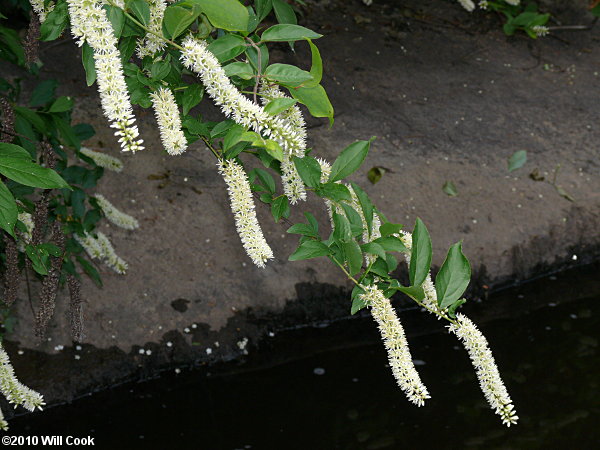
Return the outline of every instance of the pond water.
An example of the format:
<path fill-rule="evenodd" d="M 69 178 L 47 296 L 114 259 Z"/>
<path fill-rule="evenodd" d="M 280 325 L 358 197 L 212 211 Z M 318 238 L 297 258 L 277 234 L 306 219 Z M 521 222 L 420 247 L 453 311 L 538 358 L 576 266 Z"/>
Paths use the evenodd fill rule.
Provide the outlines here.
<path fill-rule="evenodd" d="M 251 350 L 246 362 L 182 371 L 178 376 L 171 371 L 154 381 L 124 385 L 44 412 L 12 419 L 10 434 L 94 436 L 97 448 L 307 449 L 600 449 L 600 351 L 600 296 L 595 289 L 591 297 L 581 293 L 583 284 L 571 272 L 540 281 L 487 300 L 486 307 L 475 305 L 474 316 L 490 342 L 502 374 L 521 419 L 518 425 L 507 429 L 486 405 L 467 355 L 454 337 L 444 332 L 442 323 L 424 315 L 438 332 L 419 334 L 418 320 L 410 320 L 418 311 L 408 311 L 405 318 L 417 367 L 433 398 L 422 409 L 410 405 L 397 387 L 386 364 L 386 356 L 372 320 L 360 319 L 318 328 L 288 331 L 269 339 L 259 350 Z M 596 283 L 598 265 L 576 271 L 577 276 Z M 489 304 L 505 305 L 495 318 L 482 315 Z M 546 292 L 553 292 L 554 298 L 539 299 Z"/>

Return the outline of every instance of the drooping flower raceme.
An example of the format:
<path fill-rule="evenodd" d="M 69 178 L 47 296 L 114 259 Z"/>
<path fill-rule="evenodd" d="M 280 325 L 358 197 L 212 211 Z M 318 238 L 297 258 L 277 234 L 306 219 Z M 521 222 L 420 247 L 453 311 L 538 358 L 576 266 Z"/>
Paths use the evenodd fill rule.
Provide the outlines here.
<path fill-rule="evenodd" d="M 459 312 L 456 316 L 456 324 L 449 325 L 449 330 L 457 336 L 463 343 L 469 354 L 476 371 L 481 388 L 488 402 L 497 414 L 501 416 L 503 423 L 509 426 L 516 423 L 518 418 L 510 397 L 503 383 L 486 339 L 471 320 Z M 437 293 L 429 273 L 422 286 L 425 296 L 422 303 L 429 308 L 429 312 L 436 312 L 439 318 L 444 317 L 449 318 L 446 310 L 440 308 L 437 302 Z M 408 264 L 410 264 L 410 253 L 412 246 L 412 236 L 409 232 L 401 231 L 398 236 L 408 250 L 404 254 Z"/>
<path fill-rule="evenodd" d="M 504 424 L 508 426 L 517 423 L 518 417 L 506 388 L 501 378 L 493 356 L 488 346 L 488 342 L 481 332 L 472 321 L 459 312 L 456 316 L 457 324 L 452 324 L 448 327 L 450 332 L 454 333 L 462 342 L 469 355 L 473 365 L 476 371 L 479 382 L 486 399 L 496 414 L 500 415 Z"/>
<path fill-rule="evenodd" d="M 80 152 L 94 161 L 95 164 L 108 170 L 116 172 L 121 172 L 124 166 L 122 161 L 117 158 L 102 152 L 92 150 L 86 147 L 81 147 Z"/>
<path fill-rule="evenodd" d="M 139 133 L 133 113 L 129 94 L 125 80 L 120 54 L 111 24 L 103 7 L 103 2 L 96 0 L 68 0 L 72 34 L 77 38 L 80 46 L 87 42 L 93 50 L 98 87 L 103 111 L 111 124 L 111 127 L 117 130 L 115 134 L 118 138 L 123 151 L 130 151 L 134 152 L 143 149 L 142 140 L 138 139 Z"/>
<path fill-rule="evenodd" d="M 165 149 L 170 155 L 180 155 L 187 149 L 187 142 L 181 127 L 181 120 L 177 104 L 174 96 L 171 90 L 162 87 L 150 94 L 159 128 L 162 142 Z"/>
<path fill-rule="evenodd" d="M 106 235 L 100 232 L 97 233 L 97 238 L 86 232 L 83 237 L 76 234 L 74 234 L 74 238 L 84 249 L 90 258 L 102 260 L 104 263 L 116 272 L 120 274 L 124 274 L 128 268 L 128 264 L 121 258 L 117 255 L 110 241 Z"/>
<path fill-rule="evenodd" d="M 295 104 L 289 108 L 275 116 L 288 124 L 301 139 L 302 146 L 283 152 L 283 160 L 281 164 L 282 175 L 281 176 L 284 193 L 293 205 L 299 200 L 306 200 L 306 192 L 304 184 L 293 162 L 293 156 L 303 157 L 306 149 L 306 127 L 304 119 L 300 110 Z M 289 98 L 276 86 L 272 86 L 262 83 L 260 92 L 263 105 L 267 104 L 271 101 L 278 98 Z"/>
<path fill-rule="evenodd" d="M 117 255 L 110 241 L 107 236 L 103 233 L 97 231 L 97 239 L 96 241 L 100 248 L 102 252 L 102 258 L 104 259 L 104 263 L 116 272 L 120 274 L 125 274 L 128 268 L 128 264 L 121 258 Z"/>
<path fill-rule="evenodd" d="M 165 47 L 165 40 L 152 33 L 148 32 L 143 38 L 139 39 L 136 53 L 141 60 L 146 56 L 152 56 Z M 148 28 L 155 33 L 162 35 L 162 22 L 167 4 L 165 0 L 147 0 L 150 12 Z"/>
<path fill-rule="evenodd" d="M 413 363 L 405 333 L 398 317 L 390 302 L 377 287 L 373 286 L 363 287 L 365 293 L 361 295 L 362 300 L 370 307 L 372 315 L 378 325 L 388 356 L 389 365 L 398 384 L 412 403 L 418 406 L 423 406 L 426 399 L 430 398 L 429 394 L 418 373 Z"/>
<path fill-rule="evenodd" d="M 37 408 L 41 409 L 45 403 L 42 395 L 26 386 L 21 383 L 16 377 L 8 355 L 0 343 L 0 390 L 9 402 L 16 405 L 20 405 L 32 412 Z M 0 411 L 0 429 L 6 430 L 8 425 Z"/>
<path fill-rule="evenodd" d="M 267 260 L 273 258 L 273 253 L 265 239 L 257 219 L 250 185 L 244 169 L 236 162 L 232 160 L 225 160 L 218 163 L 218 168 L 227 185 L 232 211 L 235 217 L 236 227 L 244 248 L 247 254 L 258 267 L 264 267 Z"/>
<path fill-rule="evenodd" d="M 30 3 L 34 12 L 38 15 L 40 23 L 43 23 L 46 19 L 47 15 L 54 9 L 56 3 L 50 2 L 46 7 L 44 0 L 30 0 Z"/>
<path fill-rule="evenodd" d="M 101 194 L 95 194 L 94 196 L 103 212 L 108 220 L 119 227 L 126 229 L 131 230 L 138 228 L 139 224 L 137 220 L 133 217 L 119 210 Z"/>
<path fill-rule="evenodd" d="M 215 56 L 207 49 L 206 42 L 189 37 L 183 41 L 182 59 L 183 65 L 199 75 L 208 93 L 217 106 L 221 107 L 223 114 L 246 128 L 251 128 L 256 132 L 278 143 L 282 149 L 284 154 L 294 155 L 299 154 L 303 155 L 305 147 L 304 137 L 287 122 L 277 116 L 268 115 L 261 106 L 254 103 L 239 92 L 229 79 Z M 305 200 L 306 196 L 303 187 L 297 186 L 288 187 L 290 203 L 294 204 L 299 200 Z M 291 172 L 293 163 L 289 157 L 284 163 L 286 172 Z"/>

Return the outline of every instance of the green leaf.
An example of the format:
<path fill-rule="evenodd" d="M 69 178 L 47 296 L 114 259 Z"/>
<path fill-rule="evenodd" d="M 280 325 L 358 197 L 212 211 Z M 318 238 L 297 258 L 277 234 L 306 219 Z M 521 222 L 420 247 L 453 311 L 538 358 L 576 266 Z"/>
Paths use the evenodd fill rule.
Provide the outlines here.
<path fill-rule="evenodd" d="M 24 159 L 29 161 L 32 159 L 30 154 L 27 150 L 20 146 L 13 144 L 4 143 L 0 143 L 0 154 L 1 158 L 0 161 L 6 157 L 13 158 L 19 158 Z"/>
<path fill-rule="evenodd" d="M 374 208 L 372 203 L 370 199 L 366 193 L 357 184 L 350 182 L 351 186 L 358 199 L 360 205 L 365 219 L 369 236 L 372 236 L 373 220 Z"/>
<path fill-rule="evenodd" d="M 3 229 L 14 238 L 14 228 L 16 224 L 18 216 L 18 209 L 14 198 L 12 194 L 5 184 L 0 181 L 0 227 Z"/>
<path fill-rule="evenodd" d="M 44 134 L 48 133 L 48 129 L 44 121 L 37 112 L 25 107 L 14 106 L 14 111 L 20 116 L 33 125 L 39 132 Z"/>
<path fill-rule="evenodd" d="M 163 26 L 169 38 L 174 39 L 183 33 L 189 25 L 193 23 L 199 15 L 200 11 L 198 8 L 191 10 L 175 5 L 171 5 L 166 8 L 163 21 Z"/>
<path fill-rule="evenodd" d="M 40 40 L 45 41 L 51 41 L 57 39 L 63 32 L 68 22 L 68 6 L 66 1 L 57 3 L 54 8 L 47 16 L 45 21 L 41 24 L 40 31 Z"/>
<path fill-rule="evenodd" d="M 371 243 L 364 244 L 360 246 L 362 251 L 366 253 L 378 256 L 384 259 L 386 258 L 386 254 L 384 248 L 380 245 L 379 244 L 374 242 L 369 242 Z"/>
<path fill-rule="evenodd" d="M 366 302 L 363 298 L 361 294 L 364 294 L 364 290 L 357 285 L 353 289 L 351 297 L 352 301 L 351 311 L 351 315 L 355 314 L 359 311 L 367 306 Z"/>
<path fill-rule="evenodd" d="M 86 76 L 86 80 L 87 86 L 92 86 L 96 79 L 96 75 L 95 64 L 93 56 L 93 50 L 86 41 L 82 47 L 82 62 L 85 70 Z"/>
<path fill-rule="evenodd" d="M 28 257 L 32 264 L 33 269 L 40 275 L 47 275 L 48 271 L 45 262 L 45 258 L 43 258 L 43 253 L 36 247 L 30 244 L 27 244 L 25 250 Z"/>
<path fill-rule="evenodd" d="M 256 13 L 258 17 L 258 21 L 259 23 L 263 21 L 267 15 L 271 12 L 272 8 L 272 0 L 255 0 Z"/>
<path fill-rule="evenodd" d="M 352 199 L 349 189 L 345 185 L 337 183 L 325 183 L 327 184 L 322 184 L 316 189 L 315 193 L 321 197 L 324 197 L 332 200 L 336 202 L 351 201 Z"/>
<path fill-rule="evenodd" d="M 164 60 L 162 61 L 157 61 L 152 64 L 150 71 L 151 78 L 155 81 L 162 80 L 168 76 L 171 70 L 171 66 L 169 62 Z"/>
<path fill-rule="evenodd" d="M 385 223 L 381 225 L 379 229 L 381 236 L 385 237 L 390 235 L 397 234 L 402 230 L 403 226 L 402 224 L 398 224 L 387 222 L 385 222 Z"/>
<path fill-rule="evenodd" d="M 268 192 L 275 195 L 276 189 L 275 181 L 272 176 L 264 169 L 257 168 L 252 171 L 259 179 Z"/>
<path fill-rule="evenodd" d="M 456 318 L 456 311 L 462 304 L 466 303 L 466 299 L 463 298 L 456 301 L 451 305 L 450 305 L 447 310 L 448 315 L 452 318 Z"/>
<path fill-rule="evenodd" d="M 311 51 L 311 58 L 312 62 L 311 66 L 310 73 L 313 78 L 311 82 L 305 83 L 305 86 L 310 87 L 318 85 L 322 81 L 323 69 L 322 59 L 320 53 L 320 52 L 315 44 L 309 39 L 306 41 L 308 41 Z"/>
<path fill-rule="evenodd" d="M 304 87 L 288 89 L 293 98 L 294 98 L 306 106 L 313 117 L 328 117 L 331 126 L 333 124 L 334 110 L 325 90 L 321 85 L 310 87 Z"/>
<path fill-rule="evenodd" d="M 458 195 L 458 192 L 456 187 L 452 181 L 446 181 L 442 189 L 444 193 L 451 197 L 454 197 Z"/>
<path fill-rule="evenodd" d="M 400 239 L 396 237 L 390 236 L 385 237 L 381 237 L 376 239 L 372 242 L 380 245 L 385 251 L 392 252 L 407 252 L 407 250 Z"/>
<path fill-rule="evenodd" d="M 329 255 L 331 252 L 327 246 L 321 242 L 313 240 L 308 240 L 301 243 L 294 253 L 289 257 L 290 261 L 304 260 L 314 258 L 316 257 Z"/>
<path fill-rule="evenodd" d="M 276 223 L 283 217 L 288 218 L 290 214 L 290 210 L 288 198 L 284 195 L 278 197 L 272 202 L 271 207 L 271 211 Z"/>
<path fill-rule="evenodd" d="M 62 252 L 60 248 L 57 246 L 51 243 L 42 243 L 37 246 L 40 251 L 42 252 L 58 258 L 58 257 L 62 256 Z"/>
<path fill-rule="evenodd" d="M 312 214 L 308 212 L 305 212 L 304 215 L 315 232 L 316 233 L 318 234 L 319 228 L 318 222 Z"/>
<path fill-rule="evenodd" d="M 58 129 L 60 133 L 60 135 L 67 145 L 75 148 L 79 150 L 81 143 L 74 130 L 68 122 L 57 115 L 53 115 L 52 120 L 55 125 Z"/>
<path fill-rule="evenodd" d="M 527 151 L 523 150 L 519 150 L 512 155 L 508 160 L 508 171 L 511 172 L 520 168 L 526 163 L 527 159 Z"/>
<path fill-rule="evenodd" d="M 133 13 L 134 17 L 138 19 L 143 25 L 148 26 L 150 19 L 150 11 L 148 3 L 144 0 L 128 0 L 126 4 L 127 8 Z"/>
<path fill-rule="evenodd" d="M 242 36 L 231 34 L 227 34 L 220 37 L 214 41 L 208 46 L 208 50 L 218 59 L 221 64 L 243 53 L 246 49 L 245 41 Z"/>
<path fill-rule="evenodd" d="M 375 184 L 380 181 L 383 176 L 385 172 L 385 169 L 381 167 L 377 166 L 375 166 L 370 169 L 367 173 L 367 177 L 369 181 L 373 184 Z"/>
<path fill-rule="evenodd" d="M 264 108 L 265 112 L 269 114 L 274 116 L 288 109 L 298 101 L 293 99 L 287 98 L 277 98 L 270 101 Z"/>
<path fill-rule="evenodd" d="M 303 223 L 299 223 L 291 226 L 287 231 L 287 233 L 294 234 L 299 234 L 305 236 L 318 238 L 318 233 L 314 230 L 312 226 Z"/>
<path fill-rule="evenodd" d="M 366 157 L 369 150 L 370 142 L 372 141 L 357 141 L 343 150 L 334 162 L 331 168 L 331 173 L 329 179 L 330 182 L 334 182 L 345 178 L 358 169 Z"/>
<path fill-rule="evenodd" d="M 296 87 L 301 85 L 304 83 L 313 79 L 310 73 L 292 65 L 276 63 L 268 66 L 263 75 L 267 79 L 282 85 L 287 86 Z"/>
<path fill-rule="evenodd" d="M 304 158 L 293 157 L 294 164 L 301 178 L 308 187 L 315 188 L 320 185 L 321 172 L 321 168 L 319 162 L 315 159 L 309 156 L 305 156 Z"/>
<path fill-rule="evenodd" d="M 76 258 L 79 263 L 86 274 L 100 287 L 102 287 L 102 281 L 100 276 L 98 272 L 94 266 L 88 261 L 77 254 Z"/>
<path fill-rule="evenodd" d="M 361 217 L 357 211 L 351 206 L 346 203 L 340 203 L 350 223 L 352 234 L 354 236 L 362 236 L 364 231 L 363 224 Z"/>
<path fill-rule="evenodd" d="M 48 112 L 53 113 L 58 113 L 68 111 L 72 109 L 74 103 L 72 97 L 62 96 L 55 100 L 49 108 Z"/>
<path fill-rule="evenodd" d="M 358 244 L 353 240 L 343 243 L 342 245 L 346 258 L 348 265 L 348 270 L 350 275 L 352 276 L 358 273 L 361 269 L 363 260 L 363 256 L 360 248 Z"/>
<path fill-rule="evenodd" d="M 301 26 L 292 24 L 278 24 L 269 28 L 262 34 L 261 39 L 263 41 L 283 42 L 284 41 L 295 41 L 309 39 L 317 39 L 323 36 L 313 31 Z"/>
<path fill-rule="evenodd" d="M 191 109 L 200 103 L 203 97 L 204 93 L 204 89 L 202 85 L 198 84 L 190 84 L 185 90 L 183 94 L 182 100 L 183 114 L 187 115 Z"/>
<path fill-rule="evenodd" d="M 122 9 L 118 7 L 109 5 L 104 5 L 103 7 L 106 11 L 108 19 L 111 23 L 114 35 L 118 40 L 121 36 L 125 25 L 126 18 Z"/>
<path fill-rule="evenodd" d="M 469 262 L 462 252 L 462 245 L 460 242 L 451 246 L 448 252 L 447 256 L 436 277 L 435 283 L 438 305 L 442 308 L 448 307 L 461 297 L 470 282 L 471 274 L 471 268 Z"/>
<path fill-rule="evenodd" d="M 407 287 L 401 286 L 394 288 L 397 290 L 417 299 L 417 300 L 421 301 L 425 298 L 425 294 L 423 289 L 421 285 L 417 286 L 413 286 Z"/>
<path fill-rule="evenodd" d="M 411 285 L 415 286 L 420 286 L 425 280 L 430 270 L 432 254 L 432 249 L 431 240 L 427 228 L 420 218 L 417 218 L 412 236 L 412 245 L 409 269 L 409 276 Z"/>
<path fill-rule="evenodd" d="M 265 141 L 265 147 L 264 147 L 267 153 L 272 157 L 278 161 L 283 161 L 283 151 L 277 142 L 273 140 L 269 139 Z"/>
<path fill-rule="evenodd" d="M 34 89 L 31 96 L 29 104 L 33 107 L 45 105 L 47 103 L 54 97 L 54 92 L 59 83 L 55 80 L 45 80 L 37 85 Z"/>
<path fill-rule="evenodd" d="M 281 24 L 297 24 L 297 20 L 296 15 L 291 5 L 286 2 L 282 0 L 272 0 L 272 4 L 277 20 Z"/>
<path fill-rule="evenodd" d="M 371 267 L 370 272 L 371 273 L 378 275 L 380 277 L 385 278 L 383 279 L 389 278 L 389 271 L 388 266 L 386 261 L 380 258 L 379 257 Z"/>
<path fill-rule="evenodd" d="M 206 15 L 213 26 L 219 28 L 229 31 L 246 31 L 248 27 L 249 14 L 247 9 L 237 0 L 188 0 L 190 3 L 199 5 L 202 12 Z"/>
<path fill-rule="evenodd" d="M 333 236 L 335 240 L 344 242 L 352 240 L 352 233 L 351 229 L 350 224 L 347 218 L 343 215 L 333 212 L 332 216 L 334 227 Z"/>
<path fill-rule="evenodd" d="M 70 189 L 69 185 L 53 170 L 42 167 L 21 157 L 4 157 L 0 159 L 0 173 L 6 177 L 26 186 L 37 187 L 46 189 L 59 188 L 66 188 Z"/>
<path fill-rule="evenodd" d="M 253 68 L 250 64 L 242 62 L 234 62 L 223 67 L 225 74 L 229 77 L 236 76 L 246 80 L 249 80 L 255 77 L 255 72 Z"/>

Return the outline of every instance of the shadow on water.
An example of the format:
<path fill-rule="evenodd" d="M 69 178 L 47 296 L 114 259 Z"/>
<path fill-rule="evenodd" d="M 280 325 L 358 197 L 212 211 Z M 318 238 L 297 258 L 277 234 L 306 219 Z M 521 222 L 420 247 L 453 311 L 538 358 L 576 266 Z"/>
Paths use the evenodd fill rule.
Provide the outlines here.
<path fill-rule="evenodd" d="M 466 354 L 455 338 L 442 331 L 440 322 L 436 333 L 420 334 L 410 312 L 405 317 L 413 356 L 432 397 L 422 409 L 408 403 L 391 376 L 378 334 L 371 320 L 356 320 L 321 328 L 290 331 L 269 339 L 244 362 L 169 374 L 150 382 L 124 385 L 56 408 L 11 420 L 11 435 L 52 435 L 95 436 L 96 448 L 312 449 L 600 449 L 599 335 L 600 323 L 600 297 L 596 288 L 592 296 L 581 296 L 581 275 L 597 287 L 598 265 L 590 268 L 537 281 L 524 288 L 510 291 L 473 308 L 488 311 L 491 304 L 515 305 L 512 314 L 481 315 L 477 321 L 490 343 L 521 420 L 517 427 L 505 428 L 485 403 Z M 539 299 L 552 291 L 554 298 Z M 567 290 L 570 299 L 560 301 Z"/>

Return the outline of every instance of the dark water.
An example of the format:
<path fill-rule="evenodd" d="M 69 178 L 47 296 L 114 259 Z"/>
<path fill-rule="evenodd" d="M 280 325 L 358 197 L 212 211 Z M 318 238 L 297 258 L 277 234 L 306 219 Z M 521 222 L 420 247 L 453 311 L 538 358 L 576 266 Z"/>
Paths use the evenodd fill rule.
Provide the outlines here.
<path fill-rule="evenodd" d="M 490 342 L 504 379 L 521 418 L 519 425 L 506 429 L 485 403 L 466 353 L 454 337 L 443 332 L 419 335 L 407 325 L 414 337 L 410 338 L 413 357 L 418 361 L 418 369 L 432 396 L 425 407 L 417 408 L 407 402 L 386 367 L 386 356 L 373 323 L 369 320 L 340 323 L 323 329 L 299 330 L 272 339 L 249 356 L 246 365 L 229 365 L 211 369 L 212 375 L 203 370 L 167 374 L 155 381 L 124 386 L 79 400 L 72 404 L 12 420 L 10 434 L 95 436 L 96 448 L 314 449 L 600 449 L 600 350 L 600 296 L 558 303 L 566 288 L 552 289 L 552 281 L 542 280 L 529 287 L 528 297 L 512 291 L 516 314 L 496 314 L 503 317 L 478 323 Z M 532 297 L 549 290 L 555 295 L 541 303 Z M 570 284 L 572 291 L 566 293 L 574 299 L 579 286 Z M 440 332 L 444 328 L 432 318 L 425 316 Z M 537 305 L 533 310 L 521 306 L 529 301 Z M 295 358 L 304 352 L 313 355 Z"/>

